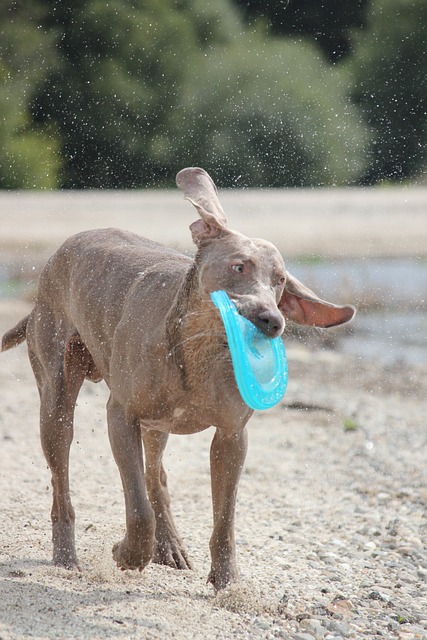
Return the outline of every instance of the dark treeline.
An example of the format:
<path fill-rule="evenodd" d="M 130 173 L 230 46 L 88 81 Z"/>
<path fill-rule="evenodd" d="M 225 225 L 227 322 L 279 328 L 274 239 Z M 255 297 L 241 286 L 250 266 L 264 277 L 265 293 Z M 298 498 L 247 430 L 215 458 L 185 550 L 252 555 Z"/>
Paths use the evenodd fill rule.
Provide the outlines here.
<path fill-rule="evenodd" d="M 0 6 L 0 188 L 130 188 L 170 184 L 177 170 L 188 165 L 200 165 L 210 171 L 221 186 L 309 186 L 363 184 L 411 179 L 426 171 L 427 105 L 427 3 L 423 0 L 224 0 L 105 0 L 3 0 Z"/>

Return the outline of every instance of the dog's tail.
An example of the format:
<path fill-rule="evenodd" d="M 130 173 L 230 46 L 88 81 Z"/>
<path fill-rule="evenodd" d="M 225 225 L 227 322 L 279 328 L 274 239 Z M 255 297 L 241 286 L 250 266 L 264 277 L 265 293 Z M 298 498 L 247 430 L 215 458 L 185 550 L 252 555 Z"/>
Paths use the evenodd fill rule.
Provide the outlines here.
<path fill-rule="evenodd" d="M 13 328 L 4 334 L 1 345 L 1 351 L 5 351 L 13 347 L 17 346 L 21 343 L 26 339 L 26 332 L 29 316 L 26 316 Z"/>

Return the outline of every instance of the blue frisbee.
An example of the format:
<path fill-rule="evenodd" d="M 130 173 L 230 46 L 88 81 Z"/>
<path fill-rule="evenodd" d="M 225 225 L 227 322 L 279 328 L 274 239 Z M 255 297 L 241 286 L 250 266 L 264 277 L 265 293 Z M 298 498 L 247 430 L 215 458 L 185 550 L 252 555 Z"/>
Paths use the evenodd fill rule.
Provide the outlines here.
<path fill-rule="evenodd" d="M 273 339 L 266 337 L 252 322 L 240 315 L 224 290 L 211 292 L 211 299 L 219 310 L 225 329 L 232 360 L 235 378 L 240 393 L 244 401 L 251 409 L 258 410 L 268 409 L 276 405 L 283 397 L 287 388 L 288 376 L 288 369 L 286 353 L 282 339 L 278 337 Z"/>

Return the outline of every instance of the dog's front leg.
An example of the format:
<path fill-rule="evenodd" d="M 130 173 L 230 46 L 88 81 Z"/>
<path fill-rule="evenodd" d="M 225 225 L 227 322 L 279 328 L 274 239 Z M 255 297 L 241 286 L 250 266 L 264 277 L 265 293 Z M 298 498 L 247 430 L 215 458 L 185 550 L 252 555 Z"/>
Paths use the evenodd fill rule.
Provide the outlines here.
<path fill-rule="evenodd" d="M 214 526 L 213 532 L 210 542 L 210 546 L 212 563 L 208 581 L 212 583 L 216 591 L 224 588 L 229 584 L 238 580 L 238 574 L 236 560 L 234 525 L 235 508 L 238 485 L 247 450 L 247 431 L 245 426 L 240 432 L 229 434 L 217 428 L 211 447 L 211 474 Z"/>
<path fill-rule="evenodd" d="M 126 534 L 124 539 L 113 547 L 113 557 L 121 569 L 137 569 L 142 570 L 150 561 L 153 555 L 154 547 L 155 521 L 154 513 L 147 497 L 139 422 L 137 418 L 130 419 L 126 414 L 123 408 L 110 397 L 107 408 L 109 437 L 114 457 L 119 469 L 124 491 L 126 511 Z"/>

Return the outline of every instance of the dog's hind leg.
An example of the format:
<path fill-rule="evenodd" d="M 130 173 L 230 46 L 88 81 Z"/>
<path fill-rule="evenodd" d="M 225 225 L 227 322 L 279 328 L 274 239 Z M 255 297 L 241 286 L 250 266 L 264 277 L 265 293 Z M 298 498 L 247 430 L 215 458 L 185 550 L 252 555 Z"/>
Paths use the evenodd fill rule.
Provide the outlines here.
<path fill-rule="evenodd" d="M 156 517 L 156 546 L 153 558 L 154 562 L 178 569 L 192 569 L 192 564 L 188 557 L 182 541 L 176 529 L 170 509 L 170 498 L 167 483 L 167 477 L 162 462 L 162 457 L 168 438 L 168 433 L 153 431 L 146 431 L 143 436 L 146 465 L 146 478 L 148 495 Z"/>
<path fill-rule="evenodd" d="M 47 307 L 36 308 L 30 317 L 27 336 L 30 360 L 36 379 L 40 395 L 40 429 L 42 448 L 52 474 L 53 502 L 51 514 L 52 524 L 53 558 L 54 564 L 68 568 L 79 568 L 75 547 L 74 526 L 75 516 L 70 497 L 69 480 L 69 453 L 73 435 L 73 424 L 75 403 L 85 375 L 85 354 L 76 344 L 75 335 L 61 323 L 55 322 L 54 315 Z"/>

